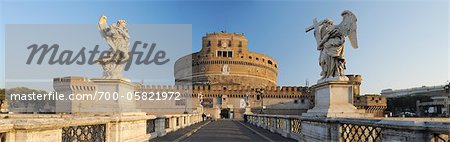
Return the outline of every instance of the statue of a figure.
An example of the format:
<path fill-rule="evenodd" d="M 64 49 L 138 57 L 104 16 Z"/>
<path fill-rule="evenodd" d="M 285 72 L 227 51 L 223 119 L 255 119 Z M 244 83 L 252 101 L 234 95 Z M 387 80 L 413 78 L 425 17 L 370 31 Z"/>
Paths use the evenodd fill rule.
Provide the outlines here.
<path fill-rule="evenodd" d="M 333 21 L 330 19 L 325 19 L 319 22 L 315 18 L 313 21 L 313 25 L 305 29 L 307 33 L 308 32 L 314 29 L 314 34 L 317 44 L 317 50 L 320 50 L 319 64 L 322 70 L 320 74 L 323 77 L 317 82 L 322 82 L 328 80 L 341 80 L 346 81 L 349 79 L 344 75 L 345 63 L 344 52 L 344 48 L 345 38 L 348 37 L 350 41 L 353 48 L 358 48 L 357 41 L 357 33 L 356 31 L 357 27 L 356 23 L 357 19 L 355 15 L 350 11 L 346 10 L 341 13 L 341 15 L 343 18 L 342 22 L 338 25 L 334 25 Z"/>
<path fill-rule="evenodd" d="M 248 107 L 249 107 L 250 103 L 249 102 L 249 96 L 250 95 L 246 94 L 244 99 L 245 103 L 245 106 Z"/>
<path fill-rule="evenodd" d="M 101 55 L 100 58 L 96 62 L 102 65 L 103 71 L 103 79 L 122 79 L 122 73 L 121 73 L 129 58 L 128 50 L 129 46 L 129 37 L 127 25 L 125 20 L 119 20 L 115 23 L 108 26 L 106 20 L 106 16 L 101 16 L 98 23 L 99 32 L 110 48 L 109 49 L 109 54 L 105 55 Z"/>

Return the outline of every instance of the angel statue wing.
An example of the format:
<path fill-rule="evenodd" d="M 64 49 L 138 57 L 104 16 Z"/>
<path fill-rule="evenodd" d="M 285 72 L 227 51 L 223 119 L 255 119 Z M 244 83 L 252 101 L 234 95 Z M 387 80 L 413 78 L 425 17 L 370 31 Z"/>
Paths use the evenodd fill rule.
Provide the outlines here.
<path fill-rule="evenodd" d="M 114 30 L 111 29 L 111 26 L 108 26 L 107 21 L 107 20 L 106 16 L 101 16 L 98 22 L 98 29 L 100 33 L 103 38 L 107 43 L 113 50 L 114 51 L 116 51 L 115 47 L 116 47 L 112 39 L 113 34 Z"/>
<path fill-rule="evenodd" d="M 128 40 L 130 37 L 128 33 L 128 30 L 127 25 L 125 20 L 119 20 L 118 19 L 117 24 L 119 28 L 118 29 L 118 33 L 124 37 L 124 38 Z"/>
<path fill-rule="evenodd" d="M 357 18 L 351 11 L 347 10 L 346 10 L 342 12 L 341 15 L 343 18 L 342 22 L 339 25 L 340 34 L 341 32 L 343 35 L 348 37 L 353 48 L 358 48 L 357 37 L 357 26 L 356 21 L 357 23 Z"/>

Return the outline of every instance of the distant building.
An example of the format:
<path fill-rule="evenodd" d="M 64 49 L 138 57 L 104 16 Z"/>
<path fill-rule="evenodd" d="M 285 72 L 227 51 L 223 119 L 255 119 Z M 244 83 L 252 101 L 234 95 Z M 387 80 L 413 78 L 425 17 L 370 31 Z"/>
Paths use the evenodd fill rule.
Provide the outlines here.
<path fill-rule="evenodd" d="M 366 111 L 366 113 L 370 113 L 374 114 L 375 117 L 382 117 L 384 116 L 384 112 L 387 107 L 387 102 L 386 97 L 378 94 L 366 94 L 362 96 L 356 96 L 354 99 L 354 106 L 358 108 L 359 109 L 365 109 Z"/>
<path fill-rule="evenodd" d="M 388 98 L 398 97 L 409 96 L 421 95 L 434 96 L 441 96 L 446 94 L 444 89 L 445 85 L 438 85 L 434 86 L 425 86 L 412 88 L 402 89 L 385 89 L 380 93 Z"/>
<path fill-rule="evenodd" d="M 85 77 L 73 76 L 67 76 L 69 77 L 64 77 L 54 78 L 53 81 L 53 89 L 60 94 L 64 94 L 66 97 L 70 94 L 95 94 L 96 90 L 96 86 L 92 81 Z M 73 101 L 65 100 L 58 100 L 60 101 L 56 101 L 56 112 L 78 112 L 84 110 L 88 110 L 94 106 L 91 106 L 92 102 L 90 101 L 83 101 L 71 100 Z"/>
<path fill-rule="evenodd" d="M 387 98 L 388 104 L 388 110 L 398 115 L 402 115 L 406 113 L 421 117 L 432 116 L 450 116 L 448 111 L 450 107 L 449 97 L 450 95 L 445 88 L 446 85 L 438 85 L 434 86 L 426 86 L 418 87 L 403 89 L 388 89 L 382 90 L 381 94 Z"/>
<path fill-rule="evenodd" d="M 417 112 L 416 112 L 418 116 L 440 117 L 446 116 L 450 116 L 448 111 L 449 111 L 450 106 L 449 101 L 449 97 L 447 96 L 434 96 L 436 97 L 431 97 L 432 101 L 422 102 L 418 100 L 417 101 Z"/>

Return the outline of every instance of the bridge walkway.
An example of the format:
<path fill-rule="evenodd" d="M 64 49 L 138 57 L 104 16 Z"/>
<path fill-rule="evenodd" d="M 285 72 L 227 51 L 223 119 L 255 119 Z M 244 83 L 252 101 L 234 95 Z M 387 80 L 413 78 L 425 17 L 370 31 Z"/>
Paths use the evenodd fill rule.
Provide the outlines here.
<path fill-rule="evenodd" d="M 151 141 L 184 141 L 188 142 L 209 141 L 244 141 L 267 142 L 280 141 L 289 142 L 293 142 L 297 140 L 282 137 L 281 135 L 276 134 L 264 129 L 247 124 L 243 121 L 233 120 L 219 119 L 221 120 L 212 121 L 203 123 L 182 129 L 175 132 L 169 133 L 165 136 L 150 140 Z"/>

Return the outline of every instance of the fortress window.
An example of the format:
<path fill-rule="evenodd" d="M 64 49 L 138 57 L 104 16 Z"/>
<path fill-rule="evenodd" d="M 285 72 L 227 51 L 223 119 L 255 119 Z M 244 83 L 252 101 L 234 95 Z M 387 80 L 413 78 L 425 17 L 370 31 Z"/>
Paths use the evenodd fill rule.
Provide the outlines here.
<path fill-rule="evenodd" d="M 274 65 L 276 69 L 277 67 L 276 63 L 275 65 Z"/>
<path fill-rule="evenodd" d="M 242 47 L 242 41 L 239 41 L 238 47 Z"/>
<path fill-rule="evenodd" d="M 217 51 L 217 57 L 232 57 L 232 51 Z"/>
<path fill-rule="evenodd" d="M 211 45 L 211 41 L 208 41 L 207 46 L 208 47 L 212 46 Z"/>
<path fill-rule="evenodd" d="M 249 56 L 249 59 L 252 59 L 252 56 Z"/>
<path fill-rule="evenodd" d="M 232 43 L 231 41 L 228 41 L 228 47 L 231 47 Z"/>
<path fill-rule="evenodd" d="M 217 46 L 221 46 L 222 43 L 221 40 L 219 40 Z"/>
<path fill-rule="evenodd" d="M 301 99 L 301 103 L 304 104 L 305 103 L 304 99 Z"/>
<path fill-rule="evenodd" d="M 272 65 L 272 61 L 270 60 L 268 60 L 268 62 L 271 66 Z"/>
<path fill-rule="evenodd" d="M 241 58 L 244 58 L 244 56 L 241 56 Z"/>
<path fill-rule="evenodd" d="M 256 60 L 259 60 L 258 56 L 257 58 L 256 56 Z"/>
<path fill-rule="evenodd" d="M 298 100 L 294 100 L 294 103 L 297 104 L 298 104 Z"/>

